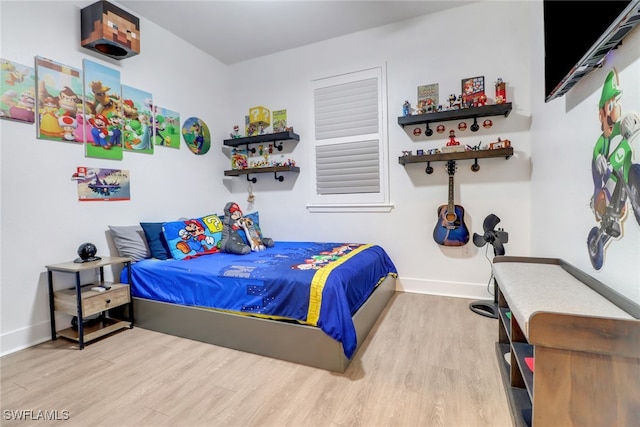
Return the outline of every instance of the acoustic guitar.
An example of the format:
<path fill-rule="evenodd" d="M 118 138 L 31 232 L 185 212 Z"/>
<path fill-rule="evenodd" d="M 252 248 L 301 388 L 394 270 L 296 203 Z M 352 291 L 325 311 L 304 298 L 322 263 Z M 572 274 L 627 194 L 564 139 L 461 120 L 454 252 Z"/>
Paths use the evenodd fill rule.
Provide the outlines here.
<path fill-rule="evenodd" d="M 464 246 L 469 240 L 469 232 L 464 220 L 464 208 L 460 205 L 454 204 L 454 177 L 456 166 L 456 162 L 450 159 L 447 163 L 447 169 L 449 177 L 449 192 L 447 205 L 441 205 L 438 209 L 438 220 L 433 232 L 434 239 L 439 245 L 448 246 Z"/>

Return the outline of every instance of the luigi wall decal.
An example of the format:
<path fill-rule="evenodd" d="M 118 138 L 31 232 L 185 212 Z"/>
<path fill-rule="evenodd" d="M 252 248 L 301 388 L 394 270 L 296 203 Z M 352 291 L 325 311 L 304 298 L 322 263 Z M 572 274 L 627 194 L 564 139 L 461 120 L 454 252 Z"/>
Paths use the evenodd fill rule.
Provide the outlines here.
<path fill-rule="evenodd" d="M 600 270 L 604 263 L 606 249 L 611 240 L 621 239 L 623 235 L 623 227 L 630 209 L 635 217 L 635 231 L 640 233 L 640 179 L 640 164 L 634 163 L 634 144 L 639 151 L 640 137 L 640 115 L 636 112 L 630 112 L 623 115 L 621 101 L 623 92 L 619 83 L 617 70 L 612 69 L 605 78 L 598 106 L 602 133 L 598 138 L 593 151 L 592 172 L 594 187 L 590 205 L 598 225 L 590 230 L 587 241 L 589 257 L 594 269 Z"/>

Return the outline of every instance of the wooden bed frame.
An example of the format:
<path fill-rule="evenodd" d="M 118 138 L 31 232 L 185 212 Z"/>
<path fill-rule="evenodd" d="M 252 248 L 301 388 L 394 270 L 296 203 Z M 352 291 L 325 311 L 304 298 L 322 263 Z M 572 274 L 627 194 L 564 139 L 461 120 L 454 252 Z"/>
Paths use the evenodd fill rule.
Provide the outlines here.
<path fill-rule="evenodd" d="M 294 323 L 278 321 L 234 314 L 196 307 L 185 306 L 134 297 L 134 325 L 138 327 L 247 352 L 293 362 L 342 373 L 346 370 L 350 362 L 344 355 L 342 344 L 325 334 L 320 328 Z M 357 337 L 357 346 L 360 347 L 378 318 L 395 292 L 395 278 L 389 275 L 374 291 L 368 299 L 353 316 Z"/>
<path fill-rule="evenodd" d="M 285 322 L 235 314 L 203 308 L 168 303 L 133 297 L 134 317 L 133 322 L 134 326 L 159 332 L 247 352 L 297 363 L 341 373 L 347 369 L 351 361 L 344 355 L 342 344 L 328 336 L 319 328 L 292 322 Z M 395 276 L 388 275 L 376 288 L 372 294 L 353 316 L 357 337 L 357 351 L 395 292 Z M 106 230 L 105 235 L 110 254 L 119 255 L 110 230 Z M 114 278 L 120 277 L 121 266 L 115 265 L 111 269 Z"/>

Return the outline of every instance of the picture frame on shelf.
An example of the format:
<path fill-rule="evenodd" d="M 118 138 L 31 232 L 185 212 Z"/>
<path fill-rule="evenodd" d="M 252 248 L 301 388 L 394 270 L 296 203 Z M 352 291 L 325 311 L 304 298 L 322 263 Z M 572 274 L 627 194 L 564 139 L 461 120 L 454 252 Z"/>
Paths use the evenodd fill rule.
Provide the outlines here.
<path fill-rule="evenodd" d="M 468 78 L 462 79 L 461 85 L 462 101 L 462 108 L 466 108 L 483 105 L 486 100 L 485 89 L 485 80 L 484 76 L 477 76 Z"/>

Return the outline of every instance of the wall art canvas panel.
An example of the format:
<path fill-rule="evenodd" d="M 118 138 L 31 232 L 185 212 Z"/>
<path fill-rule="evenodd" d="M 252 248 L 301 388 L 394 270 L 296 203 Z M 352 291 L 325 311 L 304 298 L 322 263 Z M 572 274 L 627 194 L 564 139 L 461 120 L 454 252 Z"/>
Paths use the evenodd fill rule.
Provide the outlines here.
<path fill-rule="evenodd" d="M 81 109 L 82 77 L 81 70 L 41 57 L 35 56 L 36 94 L 38 113 L 36 117 L 37 138 L 49 140 L 79 143 L 83 141 L 78 139 L 76 131 L 78 127 L 77 114 Z"/>
<path fill-rule="evenodd" d="M 120 78 L 120 72 L 92 61 L 83 59 L 84 79 L 83 87 L 84 91 L 84 109 L 90 117 L 87 121 L 90 125 L 85 128 L 85 156 L 89 157 L 118 160 L 123 159 L 122 128 L 121 87 Z"/>
<path fill-rule="evenodd" d="M 154 137 L 154 143 L 156 145 L 179 149 L 180 147 L 180 118 L 179 113 L 163 107 L 156 107 L 153 121 Z"/>
<path fill-rule="evenodd" d="M 152 142 L 152 109 L 153 105 L 151 93 L 126 85 L 122 85 L 122 105 L 123 127 L 123 136 L 124 150 L 129 151 L 148 154 L 153 154 L 154 150 Z"/>
<path fill-rule="evenodd" d="M 110 169 L 78 167 L 72 178 L 77 181 L 78 193 L 78 200 L 82 202 L 87 201 L 119 201 L 130 200 L 130 175 L 128 170 Z"/>
<path fill-rule="evenodd" d="M 0 118 L 18 121 L 26 123 L 35 123 L 36 102 L 35 85 L 35 71 L 33 67 L 17 63 L 7 59 L 0 58 Z"/>
<path fill-rule="evenodd" d="M 205 122 L 201 119 L 197 117 L 189 117 L 184 123 L 182 127 L 182 136 L 187 146 L 194 154 L 199 155 L 206 154 L 209 150 L 211 145 L 211 141 L 209 129 Z"/>

